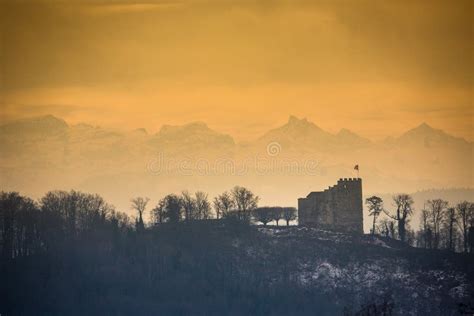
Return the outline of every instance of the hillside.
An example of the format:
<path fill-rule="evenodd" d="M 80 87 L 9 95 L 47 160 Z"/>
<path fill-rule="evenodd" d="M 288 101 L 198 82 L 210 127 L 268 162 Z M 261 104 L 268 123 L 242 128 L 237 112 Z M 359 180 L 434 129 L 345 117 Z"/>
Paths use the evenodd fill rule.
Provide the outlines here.
<path fill-rule="evenodd" d="M 145 315 L 154 313 L 191 315 L 256 315 L 351 315 L 371 309 L 390 311 L 395 315 L 455 315 L 472 303 L 474 277 L 472 267 L 474 257 L 444 252 L 410 248 L 395 241 L 369 236 L 356 236 L 299 227 L 282 228 L 249 226 L 226 220 L 220 221 L 199 221 L 187 224 L 165 224 L 151 228 L 141 233 L 135 231 L 94 234 L 81 237 L 57 249 L 58 253 L 46 253 L 42 255 L 19 258 L 4 266 L 4 281 L 0 287 L 6 303 L 5 310 L 13 315 L 22 311 L 27 314 L 33 310 L 40 314 L 126 314 Z"/>
<path fill-rule="evenodd" d="M 428 250 L 411 248 L 395 240 L 367 235 L 357 236 L 302 227 L 293 227 L 288 229 L 260 228 L 259 231 L 267 236 L 267 241 L 273 245 L 269 251 L 262 250 L 268 261 L 278 251 L 288 251 L 288 255 L 294 280 L 305 287 L 318 289 L 329 295 L 334 301 L 344 306 L 363 306 L 369 304 L 386 302 L 392 304 L 394 315 L 449 315 L 457 309 L 459 303 L 468 301 L 472 296 L 474 272 L 468 268 L 473 262 L 471 258 Z"/>

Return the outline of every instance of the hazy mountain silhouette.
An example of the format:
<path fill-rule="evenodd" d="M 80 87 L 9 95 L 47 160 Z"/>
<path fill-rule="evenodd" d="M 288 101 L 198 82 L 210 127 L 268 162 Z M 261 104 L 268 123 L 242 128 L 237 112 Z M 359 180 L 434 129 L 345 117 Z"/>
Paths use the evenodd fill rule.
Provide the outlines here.
<path fill-rule="evenodd" d="M 337 135 L 338 138 L 342 144 L 345 144 L 355 146 L 359 146 L 359 147 L 371 145 L 372 142 L 368 139 L 360 136 L 353 132 L 347 129 L 343 128 L 344 129 L 341 129 Z"/>
<path fill-rule="evenodd" d="M 3 190 L 17 190 L 37 197 L 49 189 L 66 189 L 73 188 L 101 193 L 119 207 L 128 209 L 129 195 L 136 191 L 140 194 L 154 196 L 172 191 L 202 189 L 213 195 L 237 183 L 249 186 L 262 197 L 262 202 L 268 204 L 295 205 L 297 197 L 304 196 L 310 191 L 324 189 L 339 178 L 357 176 L 353 169 L 355 164 L 359 164 L 364 182 L 364 194 L 372 192 L 411 192 L 431 188 L 473 187 L 473 143 L 423 124 L 402 134 L 380 142 L 373 142 L 343 128 L 336 134 L 329 133 L 306 119 L 301 119 L 291 116 L 286 124 L 271 130 L 245 145 L 236 144 L 231 136 L 215 131 L 202 122 L 195 122 L 179 126 L 164 125 L 157 134 L 150 134 L 142 129 L 131 131 L 118 131 L 85 124 L 72 125 L 59 118 L 50 115 L 6 123 L 0 127 L 0 144 L 2 151 L 0 158 L 0 184 Z M 159 172 L 150 172 L 150 162 L 156 163 L 162 153 L 176 163 L 172 166 L 159 164 Z M 232 165 L 223 172 L 215 172 L 213 163 L 220 158 L 224 158 Z M 297 164 L 298 170 L 278 169 L 286 159 Z M 278 149 L 275 155 L 268 155 L 268 145 L 277 143 Z M 308 161 L 316 161 L 316 169 L 309 171 L 305 169 Z M 186 175 L 181 172 L 179 163 L 186 161 Z M 240 173 L 236 175 L 235 168 L 241 168 Z M 267 168 L 261 173 L 261 167 Z"/>
<path fill-rule="evenodd" d="M 176 126 L 166 125 L 162 126 L 159 132 L 151 137 L 148 143 L 156 149 L 166 152 L 170 152 L 174 154 L 181 153 L 189 155 L 196 154 L 197 152 L 220 151 L 218 150 L 227 151 L 235 145 L 233 138 L 231 136 L 217 132 L 211 129 L 204 122 L 194 122 L 180 126 Z"/>
<path fill-rule="evenodd" d="M 390 143 L 400 146 L 417 146 L 429 148 L 431 147 L 450 146 L 448 147 L 461 146 L 472 147 L 474 143 L 471 143 L 462 138 L 452 136 L 439 129 L 436 129 L 425 123 L 423 123 L 418 126 L 406 132 L 399 137 L 392 140 Z"/>
<path fill-rule="evenodd" d="M 372 142 L 346 129 L 342 129 L 339 133 L 335 135 L 325 131 L 305 118 L 299 119 L 294 116 L 290 116 L 288 122 L 283 126 L 270 130 L 257 140 L 258 143 L 279 142 L 285 150 L 294 151 L 302 153 L 312 152 L 321 153 L 332 152 L 336 150 L 346 150 L 355 146 L 367 146 Z"/>
<path fill-rule="evenodd" d="M 148 135 L 148 133 L 146 129 L 144 128 L 137 128 L 132 131 L 133 134 L 140 136 Z"/>
<path fill-rule="evenodd" d="M 43 116 L 25 119 L 13 121 L 0 126 L 0 134 L 3 139 L 4 137 L 20 139 L 24 138 L 35 139 L 45 137 L 57 136 L 57 135 L 65 132 L 69 126 L 65 121 L 52 115 Z"/>

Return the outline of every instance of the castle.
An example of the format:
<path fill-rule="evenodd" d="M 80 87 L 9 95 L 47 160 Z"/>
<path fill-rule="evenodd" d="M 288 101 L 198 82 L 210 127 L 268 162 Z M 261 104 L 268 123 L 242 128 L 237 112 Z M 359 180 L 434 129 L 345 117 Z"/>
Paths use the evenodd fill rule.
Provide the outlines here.
<path fill-rule="evenodd" d="M 309 193 L 306 198 L 298 198 L 298 208 L 299 224 L 305 226 L 310 226 L 327 229 L 349 232 L 363 233 L 363 212 L 362 189 L 362 180 L 359 178 L 346 178 L 338 180 L 337 184 L 323 191 Z"/>

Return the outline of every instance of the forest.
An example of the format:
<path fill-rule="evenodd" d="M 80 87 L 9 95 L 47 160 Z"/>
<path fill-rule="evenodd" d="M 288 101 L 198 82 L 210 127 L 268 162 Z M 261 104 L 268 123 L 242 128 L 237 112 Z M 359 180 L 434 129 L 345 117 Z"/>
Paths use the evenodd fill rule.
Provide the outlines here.
<path fill-rule="evenodd" d="M 415 232 L 409 225 L 412 202 L 407 194 L 394 196 L 396 211 L 391 213 L 383 208 L 383 201 L 377 197 L 366 198 L 366 203 L 373 220 L 372 233 L 365 236 L 351 236 L 346 246 L 339 246 L 340 233 L 322 239 L 320 234 L 333 234 L 315 230 L 307 233 L 294 225 L 297 215 L 296 209 L 291 207 L 258 207 L 259 198 L 247 188 L 237 186 L 210 200 L 205 192 L 173 194 L 165 196 L 154 207 L 148 207 L 149 198 L 137 197 L 131 200 L 134 217 L 118 211 L 98 195 L 72 191 L 51 191 L 36 201 L 15 192 L 0 192 L 0 235 L 1 255 L 0 314 L 5 315 L 124 315 L 128 314 L 147 315 L 223 315 L 263 314 L 274 315 L 304 314 L 333 315 L 394 315 L 416 306 L 416 311 L 437 307 L 440 315 L 448 311 L 473 308 L 463 294 L 443 299 L 441 305 L 434 305 L 425 300 L 414 306 L 410 299 L 400 294 L 407 290 L 390 285 L 384 294 L 359 290 L 357 295 L 346 291 L 346 285 L 328 291 L 327 286 L 308 286 L 301 278 L 302 260 L 308 260 L 308 253 L 322 247 L 316 258 L 326 257 L 348 269 L 348 264 L 364 262 L 367 251 L 377 260 L 404 260 L 425 271 L 435 268 L 447 271 L 443 265 L 448 263 L 453 272 L 459 272 L 448 285 L 444 283 L 439 287 L 461 287 L 463 293 L 471 291 L 473 276 L 468 267 L 473 263 L 473 204 L 465 201 L 451 207 L 443 200 L 428 200 L 420 230 Z M 270 235 L 287 233 L 289 239 L 277 245 Z M 386 250 L 366 245 L 379 244 L 402 251 L 396 255 Z M 392 282 L 385 276 L 379 281 L 383 288 Z M 295 237 L 302 240 L 301 247 L 293 243 Z M 382 212 L 389 218 L 377 222 Z M 420 284 L 434 281 L 424 276 Z M 458 279 L 464 279 L 462 285 L 455 285 Z M 412 247 L 427 248 L 421 252 Z"/>

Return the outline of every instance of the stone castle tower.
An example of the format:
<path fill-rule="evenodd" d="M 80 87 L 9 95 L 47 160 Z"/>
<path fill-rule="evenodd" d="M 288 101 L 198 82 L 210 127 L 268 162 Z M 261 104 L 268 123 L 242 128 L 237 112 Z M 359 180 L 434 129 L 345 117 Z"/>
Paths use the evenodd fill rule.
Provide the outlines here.
<path fill-rule="evenodd" d="M 337 184 L 323 191 L 309 193 L 306 198 L 298 198 L 298 208 L 299 224 L 305 226 L 310 226 L 327 229 L 349 232 L 363 233 L 363 212 L 362 189 L 362 180 L 359 178 L 346 178 L 338 180 Z"/>

